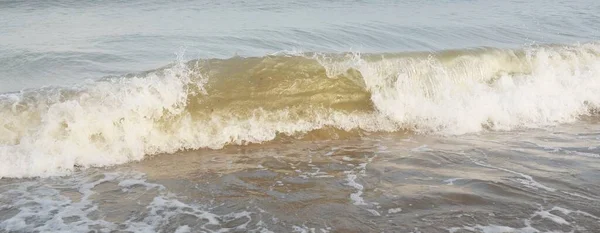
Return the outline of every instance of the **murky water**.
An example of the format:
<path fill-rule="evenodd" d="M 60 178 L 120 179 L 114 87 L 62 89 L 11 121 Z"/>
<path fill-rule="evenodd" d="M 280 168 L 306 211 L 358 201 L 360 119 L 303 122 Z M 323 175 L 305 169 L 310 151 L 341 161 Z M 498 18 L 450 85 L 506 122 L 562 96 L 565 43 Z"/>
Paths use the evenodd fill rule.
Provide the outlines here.
<path fill-rule="evenodd" d="M 135 163 L 114 167 L 81 171 L 69 176 L 43 179 L 3 179 L 0 188 L 0 225 L 4 231 L 82 231 L 185 232 L 478 232 L 597 232 L 600 223 L 599 148 L 600 134 L 598 123 L 557 126 L 546 130 L 529 130 L 454 137 L 423 137 L 411 135 L 373 135 L 360 140 L 304 141 L 256 146 L 233 146 L 217 151 L 203 150 L 156 156 Z"/>
<path fill-rule="evenodd" d="M 600 232 L 600 62 L 599 1 L 438 1 L 171 1 L 6 1 L 0 2 L 0 167 L 0 232 L 443 232 L 526 233 L 549 232 Z"/>

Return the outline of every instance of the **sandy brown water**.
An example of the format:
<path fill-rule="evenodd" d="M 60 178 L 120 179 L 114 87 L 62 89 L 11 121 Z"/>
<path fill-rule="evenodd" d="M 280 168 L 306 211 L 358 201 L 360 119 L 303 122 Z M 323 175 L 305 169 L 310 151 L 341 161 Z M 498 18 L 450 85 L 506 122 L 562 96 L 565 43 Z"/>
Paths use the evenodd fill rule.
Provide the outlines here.
<path fill-rule="evenodd" d="M 114 1 L 0 1 L 0 232 L 355 232 L 600 233 L 600 42 L 600 0 L 548 1 L 544 0 L 320 1 L 250 1 L 228 0 L 163 1 L 149 0 Z"/>
<path fill-rule="evenodd" d="M 84 226 L 99 232 L 145 231 L 150 232 L 446 232 L 597 232 L 600 228 L 600 148 L 599 122 L 587 121 L 548 129 L 485 133 L 455 137 L 422 136 L 407 134 L 376 134 L 361 138 L 325 141 L 296 140 L 286 143 L 227 147 L 221 150 L 201 150 L 154 156 L 142 161 L 114 167 L 81 171 L 71 176 L 42 179 L 2 179 L 0 189 L 0 224 L 5 232 L 43 231 L 44 227 L 72 231 Z"/>

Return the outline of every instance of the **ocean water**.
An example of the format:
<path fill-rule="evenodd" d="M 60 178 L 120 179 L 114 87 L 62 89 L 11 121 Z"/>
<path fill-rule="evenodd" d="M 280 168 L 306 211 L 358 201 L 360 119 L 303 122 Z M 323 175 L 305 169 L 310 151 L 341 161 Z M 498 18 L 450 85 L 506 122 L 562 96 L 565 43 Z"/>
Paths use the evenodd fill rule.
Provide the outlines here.
<path fill-rule="evenodd" d="M 1 1 L 0 11 L 0 232 L 485 232 L 600 232 L 600 30 L 600 2 L 588 0 L 562 1 L 490 1 L 486 0 L 430 1 L 223 1 Z"/>

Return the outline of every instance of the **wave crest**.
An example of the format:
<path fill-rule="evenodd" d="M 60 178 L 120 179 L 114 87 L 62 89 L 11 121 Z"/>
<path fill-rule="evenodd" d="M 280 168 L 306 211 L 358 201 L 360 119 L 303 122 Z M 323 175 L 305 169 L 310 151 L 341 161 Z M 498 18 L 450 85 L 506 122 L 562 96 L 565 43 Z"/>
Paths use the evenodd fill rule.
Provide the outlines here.
<path fill-rule="evenodd" d="M 47 88 L 0 95 L 0 160 L 0 177 L 46 176 L 67 173 L 77 166 L 85 167 L 113 165 L 141 159 L 147 154 L 170 153 L 187 149 L 210 148 L 217 149 L 230 144 L 260 143 L 274 140 L 279 134 L 295 137 L 311 132 L 332 131 L 332 133 L 311 133 L 312 140 L 337 138 L 343 131 L 355 135 L 364 132 L 409 130 L 418 133 L 459 134 L 489 130 L 508 130 L 521 127 L 536 127 L 574 121 L 597 110 L 600 102 L 600 46 L 594 43 L 573 46 L 549 46 L 516 50 L 488 48 L 421 53 L 373 54 L 309 54 L 268 56 L 264 57 L 198 60 L 185 63 L 181 62 L 165 68 L 130 77 L 109 78 L 69 88 Z"/>

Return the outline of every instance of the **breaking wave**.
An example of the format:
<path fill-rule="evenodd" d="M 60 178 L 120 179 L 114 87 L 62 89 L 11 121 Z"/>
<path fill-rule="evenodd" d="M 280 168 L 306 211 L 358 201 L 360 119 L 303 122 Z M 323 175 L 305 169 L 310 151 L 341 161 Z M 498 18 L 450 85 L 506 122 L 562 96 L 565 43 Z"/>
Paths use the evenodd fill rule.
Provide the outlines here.
<path fill-rule="evenodd" d="M 273 55 L 261 57 L 198 60 L 176 63 L 166 67 L 136 75 L 108 78 L 67 88 L 50 87 L 0 95 L 0 177 L 23 177 L 67 174 L 77 167 L 106 166 L 142 159 L 146 155 L 176 152 L 180 150 L 207 148 L 218 149 L 225 146 L 272 141 L 280 137 L 297 138 L 310 136 L 312 140 L 335 139 L 346 135 L 359 136 L 364 133 L 408 131 L 416 133 L 451 135 L 478 132 L 484 130 L 508 130 L 517 128 L 546 126 L 575 121 L 580 117 L 597 113 L 600 105 L 600 44 L 588 43 L 577 45 L 550 45 L 513 50 L 490 48 L 414 53 L 362 54 L 357 53 L 331 54 L 310 53 Z"/>

